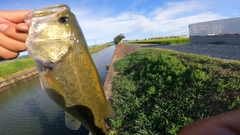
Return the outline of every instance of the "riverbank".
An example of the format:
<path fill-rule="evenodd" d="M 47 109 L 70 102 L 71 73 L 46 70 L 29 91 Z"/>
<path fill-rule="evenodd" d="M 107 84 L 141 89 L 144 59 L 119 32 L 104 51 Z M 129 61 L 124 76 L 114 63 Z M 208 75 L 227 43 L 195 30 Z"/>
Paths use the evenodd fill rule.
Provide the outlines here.
<path fill-rule="evenodd" d="M 91 54 L 99 51 L 108 47 L 113 46 L 110 44 L 105 44 L 103 45 L 96 45 L 89 47 L 89 51 Z"/>
<path fill-rule="evenodd" d="M 114 71 L 113 63 L 117 61 L 134 52 L 142 48 L 147 47 L 156 47 L 156 44 L 135 44 L 131 43 L 133 44 L 123 44 L 116 46 L 111 62 L 109 65 L 109 67 L 106 78 L 104 84 L 103 88 L 104 88 L 105 93 L 106 97 L 108 100 L 111 99 L 113 86 L 113 77 L 118 73 Z M 158 44 L 157 46 L 159 46 Z"/>
<path fill-rule="evenodd" d="M 12 84 L 19 81 L 35 75 L 37 75 L 37 71 L 35 65 L 34 67 L 26 68 L 28 69 L 21 70 L 15 73 L 13 73 L 9 75 L 2 77 L 0 77 L 0 90 L 4 87 Z M 89 48 L 89 52 L 92 54 L 111 46 L 112 45 L 102 45 L 100 46 L 93 46 Z M 16 67 L 18 65 L 7 65 L 6 68 L 12 67 Z M 20 64 L 22 63 L 17 63 Z M 26 64 L 21 64 L 24 65 Z M 3 70 L 2 68 L 1 70 Z M 34 64 L 34 61 L 33 62 Z"/>
<path fill-rule="evenodd" d="M 36 67 L 31 67 L 33 68 L 29 68 L 16 73 L 11 75 L 12 76 L 9 76 L 5 78 L 0 78 L 0 90 L 4 87 L 19 81 L 25 79 L 29 77 L 31 77 L 37 74 L 38 73 L 36 69 Z"/>
<path fill-rule="evenodd" d="M 116 46 L 111 62 L 109 65 L 109 67 L 104 85 L 103 87 L 105 92 L 106 97 L 108 100 L 111 99 L 112 94 L 113 80 L 114 76 L 117 74 L 114 70 L 113 63 L 123 58 L 131 53 L 132 53 L 136 51 L 142 47 L 147 45 L 145 44 L 122 44 L 124 45 L 120 45 Z"/>

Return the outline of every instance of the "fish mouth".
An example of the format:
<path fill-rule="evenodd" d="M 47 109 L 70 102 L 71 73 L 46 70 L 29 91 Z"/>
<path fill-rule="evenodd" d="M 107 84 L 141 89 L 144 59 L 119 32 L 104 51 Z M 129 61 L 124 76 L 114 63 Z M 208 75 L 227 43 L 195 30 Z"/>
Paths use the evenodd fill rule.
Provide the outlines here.
<path fill-rule="evenodd" d="M 52 18 L 53 18 L 59 13 L 68 10 L 70 11 L 70 9 L 67 5 L 61 4 L 59 5 L 51 6 L 44 8 L 40 9 L 36 9 L 31 12 L 30 12 L 24 16 L 24 20 L 30 27 L 28 33 L 29 34 L 27 39 L 26 42 L 27 48 L 28 48 L 35 42 L 47 40 L 59 40 L 59 38 L 51 37 L 53 38 L 49 37 L 48 39 L 41 39 L 35 31 L 39 31 L 34 29 L 34 25 L 39 22 L 46 22 Z"/>
<path fill-rule="evenodd" d="M 54 34 L 49 36 L 43 37 L 45 36 L 39 35 L 40 31 L 45 28 L 47 22 L 52 22 L 50 21 L 58 15 L 58 14 L 66 11 L 70 11 L 70 9 L 67 5 L 61 4 L 62 5 L 57 5 L 31 11 L 31 12 L 25 15 L 24 20 L 30 27 L 28 33 L 28 37 L 26 41 L 27 48 L 29 55 L 35 59 L 39 63 L 48 67 L 53 67 L 61 61 L 63 56 L 65 56 L 65 53 L 67 53 L 69 49 L 67 48 L 61 48 L 52 46 L 51 48 L 47 49 L 43 48 L 48 45 L 52 45 L 52 43 L 61 42 L 65 42 L 60 40 L 62 40 L 62 38 L 56 37 Z M 57 50 L 59 49 L 60 51 Z M 46 54 L 51 54 L 49 55 Z"/>
<path fill-rule="evenodd" d="M 54 16 L 60 12 L 64 11 L 65 10 L 69 10 L 70 12 L 70 8 L 67 5 L 63 4 L 59 4 L 61 5 L 57 5 L 44 8 L 40 9 L 36 9 L 26 15 L 25 15 L 24 19 L 25 23 L 29 24 L 30 25 L 32 21 L 33 18 L 44 19 L 46 19 L 52 16 Z"/>

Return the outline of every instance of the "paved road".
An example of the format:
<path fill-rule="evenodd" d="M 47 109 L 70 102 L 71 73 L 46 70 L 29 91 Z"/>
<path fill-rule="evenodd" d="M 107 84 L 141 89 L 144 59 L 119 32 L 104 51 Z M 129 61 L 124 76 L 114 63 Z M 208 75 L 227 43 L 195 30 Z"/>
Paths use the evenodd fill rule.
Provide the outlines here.
<path fill-rule="evenodd" d="M 205 55 L 209 56 L 214 57 L 225 59 L 236 60 L 240 60 L 240 46 L 226 45 L 175 45 L 177 46 L 171 45 L 159 45 L 157 46 L 151 46 L 153 47 L 160 48 L 164 48 L 178 51 L 190 53 L 197 54 Z"/>

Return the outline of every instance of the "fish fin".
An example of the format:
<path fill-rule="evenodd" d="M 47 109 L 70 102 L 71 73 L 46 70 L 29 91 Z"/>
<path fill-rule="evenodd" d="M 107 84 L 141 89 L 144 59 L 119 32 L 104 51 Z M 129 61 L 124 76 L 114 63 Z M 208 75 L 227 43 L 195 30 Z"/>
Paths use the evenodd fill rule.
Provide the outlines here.
<path fill-rule="evenodd" d="M 78 130 L 80 128 L 81 124 L 78 120 L 66 112 L 65 113 L 65 123 L 66 127 L 72 130 Z"/>
<path fill-rule="evenodd" d="M 38 80 L 40 80 L 40 84 L 42 89 L 44 89 L 43 83 L 41 78 Z"/>
<path fill-rule="evenodd" d="M 43 77 L 43 73 L 39 73 L 39 78 L 42 89 L 44 90 L 46 90 L 44 89 L 48 87 L 46 82 Z"/>
<path fill-rule="evenodd" d="M 108 101 L 107 105 L 108 104 L 107 110 L 107 114 L 106 118 L 109 118 L 114 119 L 116 116 L 116 114 L 110 103 Z"/>

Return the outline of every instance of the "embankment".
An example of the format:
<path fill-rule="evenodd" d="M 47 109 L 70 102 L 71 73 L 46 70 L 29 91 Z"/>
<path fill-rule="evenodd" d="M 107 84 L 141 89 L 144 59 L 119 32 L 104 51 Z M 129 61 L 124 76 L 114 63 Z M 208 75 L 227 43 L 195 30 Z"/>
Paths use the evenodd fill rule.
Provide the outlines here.
<path fill-rule="evenodd" d="M 105 94 L 107 99 L 111 99 L 112 92 L 113 80 L 114 75 L 116 75 L 116 71 L 115 73 L 114 70 L 113 63 L 121 59 L 127 55 L 134 52 L 139 49 L 143 46 L 147 46 L 143 44 L 127 44 L 125 45 L 120 45 L 116 46 L 111 62 L 109 65 L 109 68 L 107 73 L 106 80 L 105 80 L 103 88 L 104 88 Z"/>
<path fill-rule="evenodd" d="M 3 87 L 7 86 L 16 82 L 32 76 L 36 75 L 37 73 L 36 67 L 31 67 L 33 68 L 26 69 L 24 70 L 11 75 L 5 78 L 0 78 L 0 89 Z"/>

